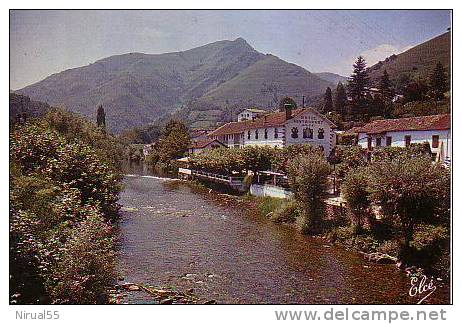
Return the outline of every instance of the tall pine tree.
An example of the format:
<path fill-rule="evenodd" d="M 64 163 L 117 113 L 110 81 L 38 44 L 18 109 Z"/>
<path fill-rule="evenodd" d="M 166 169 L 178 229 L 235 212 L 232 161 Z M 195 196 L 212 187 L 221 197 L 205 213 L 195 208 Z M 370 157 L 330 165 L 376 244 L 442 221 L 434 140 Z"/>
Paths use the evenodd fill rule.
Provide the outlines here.
<path fill-rule="evenodd" d="M 382 107 L 376 112 L 379 114 L 383 116 L 384 117 L 389 117 L 391 112 L 392 105 L 392 101 L 394 96 L 394 91 L 391 84 L 387 70 L 385 69 L 379 83 L 379 89 L 381 97 L 381 100 L 383 104 L 378 107 Z"/>
<path fill-rule="evenodd" d="M 332 111 L 333 109 L 332 91 L 330 87 L 327 87 L 326 92 L 325 90 L 324 98 L 323 113 L 327 113 Z"/>
<path fill-rule="evenodd" d="M 436 100 L 440 100 L 444 98 L 444 94 L 448 89 L 448 83 L 446 75 L 445 70 L 441 62 L 438 62 L 430 78 L 430 90 L 432 97 Z"/>
<path fill-rule="evenodd" d="M 342 83 L 340 82 L 339 81 L 336 90 L 334 104 L 334 110 L 341 115 L 344 116 L 346 113 L 347 96 L 346 91 Z"/>
<path fill-rule="evenodd" d="M 100 127 L 105 128 L 106 124 L 105 119 L 105 113 L 104 109 L 102 105 L 99 105 L 97 108 L 97 126 Z"/>
<path fill-rule="evenodd" d="M 360 115 L 363 120 L 368 113 L 367 108 L 368 108 L 366 95 L 369 84 L 369 80 L 368 73 L 366 69 L 366 63 L 365 59 L 361 56 L 359 56 L 356 61 L 353 65 L 353 72 L 348 82 L 348 93 L 351 99 L 352 114 L 356 116 Z"/>

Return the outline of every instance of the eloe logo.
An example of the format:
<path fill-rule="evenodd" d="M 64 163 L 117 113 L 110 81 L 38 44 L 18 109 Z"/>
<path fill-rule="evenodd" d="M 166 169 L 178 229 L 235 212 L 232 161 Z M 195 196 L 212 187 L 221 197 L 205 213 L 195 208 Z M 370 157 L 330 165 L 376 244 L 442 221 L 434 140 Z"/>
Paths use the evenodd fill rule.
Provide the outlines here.
<path fill-rule="evenodd" d="M 411 277 L 411 287 L 409 290 L 409 295 L 412 297 L 418 296 L 421 299 L 416 304 L 420 304 L 426 299 L 435 291 L 437 287 L 433 284 L 433 279 L 428 279 L 425 275 L 421 275 L 419 276 L 415 276 Z"/>

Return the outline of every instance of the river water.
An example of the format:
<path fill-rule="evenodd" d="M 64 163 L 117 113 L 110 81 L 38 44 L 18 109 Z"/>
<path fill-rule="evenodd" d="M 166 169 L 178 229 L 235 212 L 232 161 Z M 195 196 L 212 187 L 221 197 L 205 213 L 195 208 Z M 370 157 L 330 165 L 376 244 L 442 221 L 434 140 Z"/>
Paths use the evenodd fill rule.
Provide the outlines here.
<path fill-rule="evenodd" d="M 241 199 L 194 187 L 186 182 L 148 176 L 148 171 L 139 169 L 134 171 L 144 175 L 129 175 L 124 178 L 125 188 L 121 195 L 120 202 L 123 206 L 121 214 L 118 257 L 118 271 L 126 282 L 139 283 L 185 291 L 192 288 L 201 302 L 212 300 L 226 304 L 245 303 L 334 304 L 343 303 L 380 304 L 404 303 L 415 304 L 419 298 L 409 296 L 410 280 L 404 273 L 393 265 L 382 265 L 365 261 L 359 254 L 325 242 L 321 239 L 304 236 L 291 227 L 274 224 L 265 217 L 256 214 L 246 208 Z M 439 287 L 424 303 L 448 303 L 448 288 Z M 130 292 L 124 301 L 130 303 L 151 303 L 150 297 L 138 292 Z"/>

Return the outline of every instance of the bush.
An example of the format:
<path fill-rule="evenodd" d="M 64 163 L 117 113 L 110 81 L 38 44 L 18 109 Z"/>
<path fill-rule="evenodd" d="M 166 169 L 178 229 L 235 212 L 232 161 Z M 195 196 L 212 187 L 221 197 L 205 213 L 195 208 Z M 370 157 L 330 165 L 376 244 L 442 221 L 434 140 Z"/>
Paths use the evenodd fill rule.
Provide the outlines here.
<path fill-rule="evenodd" d="M 384 217 L 394 218 L 399 222 L 401 230 L 403 247 L 402 251 L 404 257 L 409 247 L 417 224 L 437 222 L 444 223 L 449 220 L 450 194 L 450 172 L 442 166 L 437 164 L 432 164 L 431 159 L 423 156 L 412 157 L 404 156 L 399 156 L 390 161 L 372 163 L 370 169 L 371 180 L 370 185 L 371 196 L 374 202 L 381 207 Z"/>
<path fill-rule="evenodd" d="M 300 207 L 296 200 L 290 200 L 280 206 L 276 209 L 275 209 L 270 218 L 273 222 L 278 223 L 293 223 L 295 222 L 297 217 L 300 216 Z"/>
<path fill-rule="evenodd" d="M 71 140 L 51 129 L 42 120 L 37 123 L 29 124 L 14 129 L 10 136 L 10 292 L 11 303 L 102 303 L 107 301 L 106 291 L 114 277 L 113 266 L 114 259 L 112 241 L 112 227 L 108 220 L 114 220 L 117 215 L 118 206 L 117 202 L 121 178 L 115 166 L 110 163 L 95 149 L 79 140 Z"/>

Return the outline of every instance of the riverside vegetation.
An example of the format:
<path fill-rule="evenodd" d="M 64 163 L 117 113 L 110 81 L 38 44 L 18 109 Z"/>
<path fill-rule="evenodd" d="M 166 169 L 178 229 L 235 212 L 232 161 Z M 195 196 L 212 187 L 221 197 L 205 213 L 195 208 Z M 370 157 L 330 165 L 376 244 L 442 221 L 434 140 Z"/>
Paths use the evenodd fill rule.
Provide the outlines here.
<path fill-rule="evenodd" d="M 63 304 L 91 304 L 108 302 L 107 290 L 116 276 L 114 272 L 115 257 L 113 242 L 114 223 L 118 216 L 118 201 L 121 177 L 119 170 L 120 144 L 102 128 L 96 126 L 80 117 L 59 109 L 50 109 L 44 116 L 27 122 L 13 123 L 10 129 L 10 303 L 29 304 L 42 303 Z"/>
<path fill-rule="evenodd" d="M 232 174 L 247 175 L 246 181 L 250 183 L 248 171 L 271 170 L 287 173 L 294 198 L 289 200 L 266 197 L 248 198 L 261 213 L 268 216 L 275 222 L 294 225 L 307 235 L 320 235 L 329 240 L 360 251 L 381 262 L 397 260 L 403 264 L 417 266 L 429 273 L 448 279 L 449 273 L 450 191 L 450 171 L 441 165 L 432 163 L 428 144 L 413 144 L 408 148 L 385 147 L 374 152 L 370 162 L 360 146 L 338 146 L 327 160 L 320 149 L 306 145 L 296 145 L 281 149 L 265 147 L 246 147 L 242 149 L 216 149 L 190 158 L 192 168 L 226 175 Z M 327 205 L 325 200 L 328 196 L 328 177 L 334 175 L 341 184 L 341 192 L 347 204 L 344 209 Z"/>

